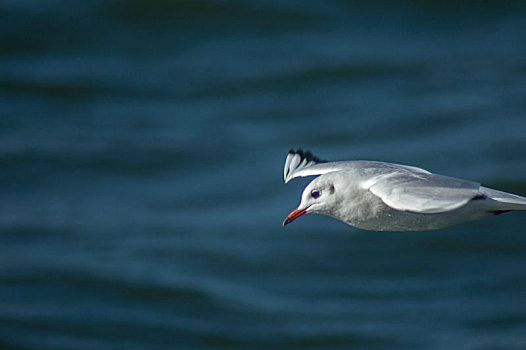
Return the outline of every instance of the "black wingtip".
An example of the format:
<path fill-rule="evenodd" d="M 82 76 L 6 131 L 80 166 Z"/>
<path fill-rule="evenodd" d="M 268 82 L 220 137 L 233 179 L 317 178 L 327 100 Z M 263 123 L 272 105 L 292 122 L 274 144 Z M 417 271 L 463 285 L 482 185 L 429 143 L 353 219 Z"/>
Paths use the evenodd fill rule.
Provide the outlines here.
<path fill-rule="evenodd" d="M 298 147 L 295 151 L 294 148 L 290 148 L 289 152 L 287 153 L 292 154 L 298 154 L 301 158 L 302 159 L 306 159 L 308 163 L 309 162 L 313 161 L 317 163 L 323 163 L 328 161 L 319 158 L 313 155 L 309 150 L 303 151 L 303 149 Z"/>

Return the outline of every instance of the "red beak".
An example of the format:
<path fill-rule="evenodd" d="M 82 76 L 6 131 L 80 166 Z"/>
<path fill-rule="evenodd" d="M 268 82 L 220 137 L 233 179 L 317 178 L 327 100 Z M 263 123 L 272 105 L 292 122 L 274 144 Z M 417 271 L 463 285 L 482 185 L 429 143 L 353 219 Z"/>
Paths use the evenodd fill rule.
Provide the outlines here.
<path fill-rule="evenodd" d="M 306 209 L 302 209 L 300 210 L 296 209 L 290 213 L 285 220 L 284 219 L 283 226 L 284 226 L 290 223 L 306 213 Z"/>

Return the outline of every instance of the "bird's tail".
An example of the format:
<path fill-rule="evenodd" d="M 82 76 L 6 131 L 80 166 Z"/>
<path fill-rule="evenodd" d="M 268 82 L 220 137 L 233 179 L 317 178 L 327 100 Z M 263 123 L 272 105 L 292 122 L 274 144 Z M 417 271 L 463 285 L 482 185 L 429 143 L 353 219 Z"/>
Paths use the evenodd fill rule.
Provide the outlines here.
<path fill-rule="evenodd" d="M 526 210 L 526 197 L 521 196 L 509 193 L 488 188 L 481 186 L 480 188 L 480 192 L 489 199 L 495 202 L 493 206 L 495 207 L 495 211 L 502 212 L 512 210 Z"/>

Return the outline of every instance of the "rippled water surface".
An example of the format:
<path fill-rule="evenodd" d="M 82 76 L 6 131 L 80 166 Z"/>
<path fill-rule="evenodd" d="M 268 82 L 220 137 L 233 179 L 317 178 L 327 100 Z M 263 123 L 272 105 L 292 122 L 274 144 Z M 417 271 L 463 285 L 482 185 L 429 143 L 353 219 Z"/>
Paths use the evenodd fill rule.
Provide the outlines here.
<path fill-rule="evenodd" d="M 469 178 L 500 189 L 526 195 L 526 6 L 520 1 L 457 2 L 451 1 L 370 1 L 192 1 L 100 0 L 87 2 L 0 0 L 0 348 L 7 349 L 526 349 L 526 213 L 508 213 L 440 231 L 399 233 L 361 231 L 322 216 L 307 216 L 284 228 L 281 221 L 298 203 L 306 178 L 283 185 L 282 168 L 289 147 L 303 147 L 326 159 L 373 159 L 416 165 L 447 175 Z"/>

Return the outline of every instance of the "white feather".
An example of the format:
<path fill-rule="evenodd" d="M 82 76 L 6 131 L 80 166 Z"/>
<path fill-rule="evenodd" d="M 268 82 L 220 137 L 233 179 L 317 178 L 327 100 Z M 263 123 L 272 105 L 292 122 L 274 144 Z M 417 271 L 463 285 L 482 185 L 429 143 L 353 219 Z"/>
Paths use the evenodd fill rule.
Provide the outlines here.
<path fill-rule="evenodd" d="M 377 180 L 373 185 L 369 187 L 369 191 L 380 198 L 385 204 L 394 209 L 402 211 L 406 211 L 415 213 L 432 214 L 450 211 L 460 208 L 476 197 L 481 195 L 479 190 L 480 185 L 474 182 L 433 174 L 414 173 L 408 171 L 385 175 Z"/>

